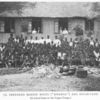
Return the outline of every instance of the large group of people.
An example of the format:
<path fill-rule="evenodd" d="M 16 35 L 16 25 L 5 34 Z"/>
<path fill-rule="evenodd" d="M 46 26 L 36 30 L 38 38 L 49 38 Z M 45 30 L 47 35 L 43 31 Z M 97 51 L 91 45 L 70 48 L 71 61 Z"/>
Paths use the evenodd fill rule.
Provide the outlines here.
<path fill-rule="evenodd" d="M 95 66 L 93 65 L 99 66 L 100 58 L 100 48 L 98 39 L 93 40 L 93 38 L 89 39 L 76 38 L 75 40 L 70 39 L 70 41 L 67 40 L 67 38 L 65 38 L 62 40 L 61 40 L 56 37 L 55 40 L 51 40 L 49 37 L 49 35 L 47 39 L 42 38 L 38 40 L 36 37 L 35 41 L 31 35 L 30 39 L 29 40 L 26 36 L 24 39 L 23 35 L 14 37 L 12 33 L 9 38 L 7 43 L 5 44 L 2 43 L 0 47 L 0 67 L 24 67 L 26 66 L 33 67 L 37 65 L 38 66 L 43 64 L 47 64 L 52 63 L 52 64 L 65 66 L 66 65 L 86 65 Z"/>

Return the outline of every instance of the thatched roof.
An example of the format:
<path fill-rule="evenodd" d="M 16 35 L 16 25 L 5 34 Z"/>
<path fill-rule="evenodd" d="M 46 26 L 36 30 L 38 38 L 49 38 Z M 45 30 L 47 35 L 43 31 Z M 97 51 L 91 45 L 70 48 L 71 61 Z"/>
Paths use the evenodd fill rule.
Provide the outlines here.
<path fill-rule="evenodd" d="M 11 11 L 6 11 L 1 13 L 0 16 L 9 17 L 50 17 L 54 18 L 59 17 L 87 17 L 91 16 L 91 10 L 90 12 L 91 8 L 90 10 L 91 6 L 91 3 L 81 2 L 38 2 L 34 5 L 36 6 L 31 7 L 27 7 L 23 9 L 22 8 L 22 13 L 19 14 L 15 11 L 9 12 Z"/>

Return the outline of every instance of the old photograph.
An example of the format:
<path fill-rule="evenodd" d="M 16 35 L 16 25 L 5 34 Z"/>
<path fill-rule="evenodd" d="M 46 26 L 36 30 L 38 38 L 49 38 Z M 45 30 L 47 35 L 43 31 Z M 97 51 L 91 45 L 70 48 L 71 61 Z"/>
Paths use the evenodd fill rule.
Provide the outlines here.
<path fill-rule="evenodd" d="M 0 2 L 0 92 L 11 91 L 100 91 L 100 3 L 98 2 Z"/>

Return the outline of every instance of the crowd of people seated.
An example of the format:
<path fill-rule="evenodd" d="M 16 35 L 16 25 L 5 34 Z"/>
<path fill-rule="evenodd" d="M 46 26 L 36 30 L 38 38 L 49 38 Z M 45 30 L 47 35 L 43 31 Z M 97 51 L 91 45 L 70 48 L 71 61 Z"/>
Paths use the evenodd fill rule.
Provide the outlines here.
<path fill-rule="evenodd" d="M 39 65 L 52 63 L 52 64 L 65 66 L 66 65 L 86 65 L 95 66 L 93 65 L 99 66 L 100 58 L 100 47 L 98 39 L 93 40 L 93 38 L 89 39 L 91 40 L 87 39 L 83 40 L 82 38 L 80 39 L 76 38 L 75 40 L 70 39 L 70 41 L 68 41 L 66 37 L 64 40 L 59 40 L 56 36 L 55 40 L 51 40 L 49 37 L 46 39 L 42 38 L 38 40 L 37 37 L 34 41 L 32 35 L 29 40 L 26 36 L 24 39 L 23 35 L 14 37 L 12 33 L 9 38 L 7 43 L 5 44 L 2 43 L 0 47 L 0 67 L 22 67 L 27 66 L 32 67 L 36 65 L 39 66 Z"/>

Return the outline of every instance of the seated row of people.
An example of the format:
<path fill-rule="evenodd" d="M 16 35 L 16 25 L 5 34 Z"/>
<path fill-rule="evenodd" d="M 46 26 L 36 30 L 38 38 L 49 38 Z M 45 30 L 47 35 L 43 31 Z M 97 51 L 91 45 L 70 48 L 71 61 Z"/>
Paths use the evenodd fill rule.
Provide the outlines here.
<path fill-rule="evenodd" d="M 57 38 L 55 40 L 47 39 L 33 40 L 32 36 L 29 40 L 28 38 L 23 38 L 23 36 L 19 37 L 18 36 L 14 38 L 13 35 L 11 35 L 7 43 L 0 46 L 0 60 L 7 64 L 8 64 L 8 62 L 12 63 L 12 66 L 17 66 L 21 65 L 26 64 L 33 66 L 35 64 L 44 64 L 46 62 L 56 64 L 61 64 L 59 65 L 66 64 L 83 64 L 82 61 L 83 58 L 84 60 L 84 54 L 86 59 L 92 55 L 95 59 L 98 58 L 99 60 L 100 56 L 100 49 L 98 40 L 93 41 L 93 38 L 92 38 L 89 40 L 81 40 L 75 39 L 74 42 L 71 38 L 70 41 L 66 41 L 68 40 L 66 39 L 62 41 Z M 98 62 L 100 61 L 98 60 L 94 60 Z M 92 46 L 92 50 L 91 48 Z M 87 55 L 89 56 L 86 56 Z"/>

